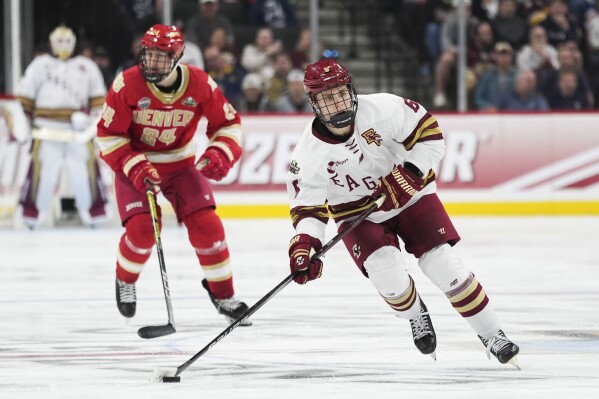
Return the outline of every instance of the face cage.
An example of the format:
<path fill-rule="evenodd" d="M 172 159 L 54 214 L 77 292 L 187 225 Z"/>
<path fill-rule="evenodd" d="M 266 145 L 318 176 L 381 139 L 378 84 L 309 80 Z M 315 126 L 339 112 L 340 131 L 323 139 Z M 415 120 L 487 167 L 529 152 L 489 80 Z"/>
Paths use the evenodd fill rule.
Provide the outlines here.
<path fill-rule="evenodd" d="M 336 112 L 330 113 L 328 110 L 329 107 L 325 106 L 321 108 L 318 104 L 316 97 L 317 94 L 309 93 L 309 96 L 311 100 L 310 104 L 315 114 L 324 125 L 335 128 L 343 128 L 349 126 L 354 122 L 356 115 L 358 106 L 357 95 L 355 89 L 351 83 L 345 85 L 350 92 L 351 109 L 343 111 L 340 111 L 338 105 L 344 101 L 337 101 L 333 104 L 336 108 Z M 329 90 L 327 89 L 322 91 Z"/>
<path fill-rule="evenodd" d="M 160 71 L 165 71 L 167 72 L 152 71 L 149 67 L 146 59 L 147 51 L 152 49 L 146 48 L 141 48 L 138 57 L 138 66 L 145 80 L 151 83 L 158 83 L 167 78 L 174 69 L 182 55 L 176 58 L 173 51 L 162 51 L 167 54 L 164 62 L 158 64 L 157 67 Z"/>

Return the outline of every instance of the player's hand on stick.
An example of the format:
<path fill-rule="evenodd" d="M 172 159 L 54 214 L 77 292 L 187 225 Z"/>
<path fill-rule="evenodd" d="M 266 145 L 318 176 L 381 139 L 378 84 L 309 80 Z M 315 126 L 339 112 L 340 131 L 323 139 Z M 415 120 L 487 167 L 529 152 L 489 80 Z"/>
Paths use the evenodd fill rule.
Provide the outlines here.
<path fill-rule="evenodd" d="M 222 180 L 229 172 L 232 166 L 231 162 L 223 150 L 218 147 L 208 147 L 197 163 L 196 168 L 207 178 L 217 181 Z"/>
<path fill-rule="evenodd" d="M 291 240 L 289 246 L 290 268 L 292 273 L 296 271 L 302 271 L 294 279 L 295 282 L 299 284 L 304 284 L 309 281 L 319 278 L 322 274 L 323 262 L 319 259 L 310 262 L 311 250 L 317 251 L 321 249 L 322 245 L 320 240 L 307 234 L 296 234 Z"/>
<path fill-rule="evenodd" d="M 122 170 L 140 193 L 145 193 L 148 185 L 153 186 L 155 191 L 158 192 L 159 188 L 158 186 L 161 182 L 161 178 L 157 170 L 152 163 L 151 164 L 143 154 L 138 154 L 127 158 L 123 164 Z"/>
<path fill-rule="evenodd" d="M 379 208 L 382 212 L 400 208 L 410 201 L 412 197 L 422 190 L 424 183 L 423 179 L 411 171 L 398 164 L 387 176 L 383 177 L 379 186 L 373 193 L 372 196 L 377 199 L 382 195 L 386 195 L 386 199 Z"/>

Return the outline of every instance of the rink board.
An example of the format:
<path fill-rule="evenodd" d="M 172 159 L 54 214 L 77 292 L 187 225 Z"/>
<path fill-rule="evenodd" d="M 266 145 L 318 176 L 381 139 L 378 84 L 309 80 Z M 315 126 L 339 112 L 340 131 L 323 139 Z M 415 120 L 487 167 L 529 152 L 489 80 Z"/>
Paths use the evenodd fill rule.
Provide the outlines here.
<path fill-rule="evenodd" d="M 446 141 L 445 157 L 436 168 L 438 192 L 451 215 L 564 215 L 599 214 L 599 131 L 593 127 L 599 125 L 599 113 L 557 113 L 457 114 L 436 114 Z M 293 149 L 301 133 L 313 117 L 309 115 L 282 115 L 242 116 L 244 135 L 244 152 L 241 160 L 223 181 L 213 184 L 221 216 L 228 218 L 267 218 L 288 217 L 289 211 L 285 185 L 287 170 Z M 10 116 L 15 107 L 6 108 L 7 100 L 0 100 L 0 211 L 0 217 L 7 218 L 14 212 L 19 190 L 27 171 L 29 144 L 10 140 L 8 132 L 15 129 Z M 112 185 L 112 172 L 104 164 L 103 177 L 108 188 Z M 197 139 L 198 155 L 205 148 L 206 140 Z M 198 129 L 205 131 L 205 119 Z M 164 212 L 169 213 L 169 206 L 165 204 Z M 24 137 L 20 131 L 15 136 Z"/>

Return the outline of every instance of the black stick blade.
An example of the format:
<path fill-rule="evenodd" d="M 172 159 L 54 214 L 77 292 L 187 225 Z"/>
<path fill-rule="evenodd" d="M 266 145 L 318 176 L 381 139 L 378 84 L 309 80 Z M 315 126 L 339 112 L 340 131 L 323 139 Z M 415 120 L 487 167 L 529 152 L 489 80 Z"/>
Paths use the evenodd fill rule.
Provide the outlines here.
<path fill-rule="evenodd" d="M 150 339 L 164 336 L 172 334 L 176 332 L 175 328 L 170 322 L 166 325 L 158 326 L 149 326 L 143 327 L 138 330 L 138 334 L 140 338 L 146 339 Z"/>
<path fill-rule="evenodd" d="M 180 378 L 179 376 L 175 376 L 169 377 L 170 376 L 166 376 L 162 378 L 164 384 L 165 383 L 178 383 L 180 382 Z"/>

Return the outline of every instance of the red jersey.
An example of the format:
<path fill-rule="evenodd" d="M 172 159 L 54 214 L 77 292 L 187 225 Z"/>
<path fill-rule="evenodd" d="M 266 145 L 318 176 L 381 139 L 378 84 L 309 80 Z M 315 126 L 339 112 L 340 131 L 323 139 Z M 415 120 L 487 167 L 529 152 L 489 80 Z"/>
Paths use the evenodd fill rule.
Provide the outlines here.
<path fill-rule="evenodd" d="M 122 171 L 122 162 L 142 153 L 156 166 L 158 171 L 167 173 L 195 163 L 195 150 L 193 138 L 199 121 L 203 115 L 208 119 L 207 135 L 210 141 L 209 146 L 215 146 L 225 152 L 233 165 L 238 159 L 241 152 L 241 131 L 240 118 L 210 76 L 199 68 L 179 64 L 179 72 L 182 78 L 179 87 L 172 93 L 161 92 L 156 85 L 148 82 L 144 79 L 137 66 L 127 69 L 115 79 L 108 93 L 101 118 L 97 125 L 98 131 L 97 135 L 102 159 L 115 171 Z"/>

